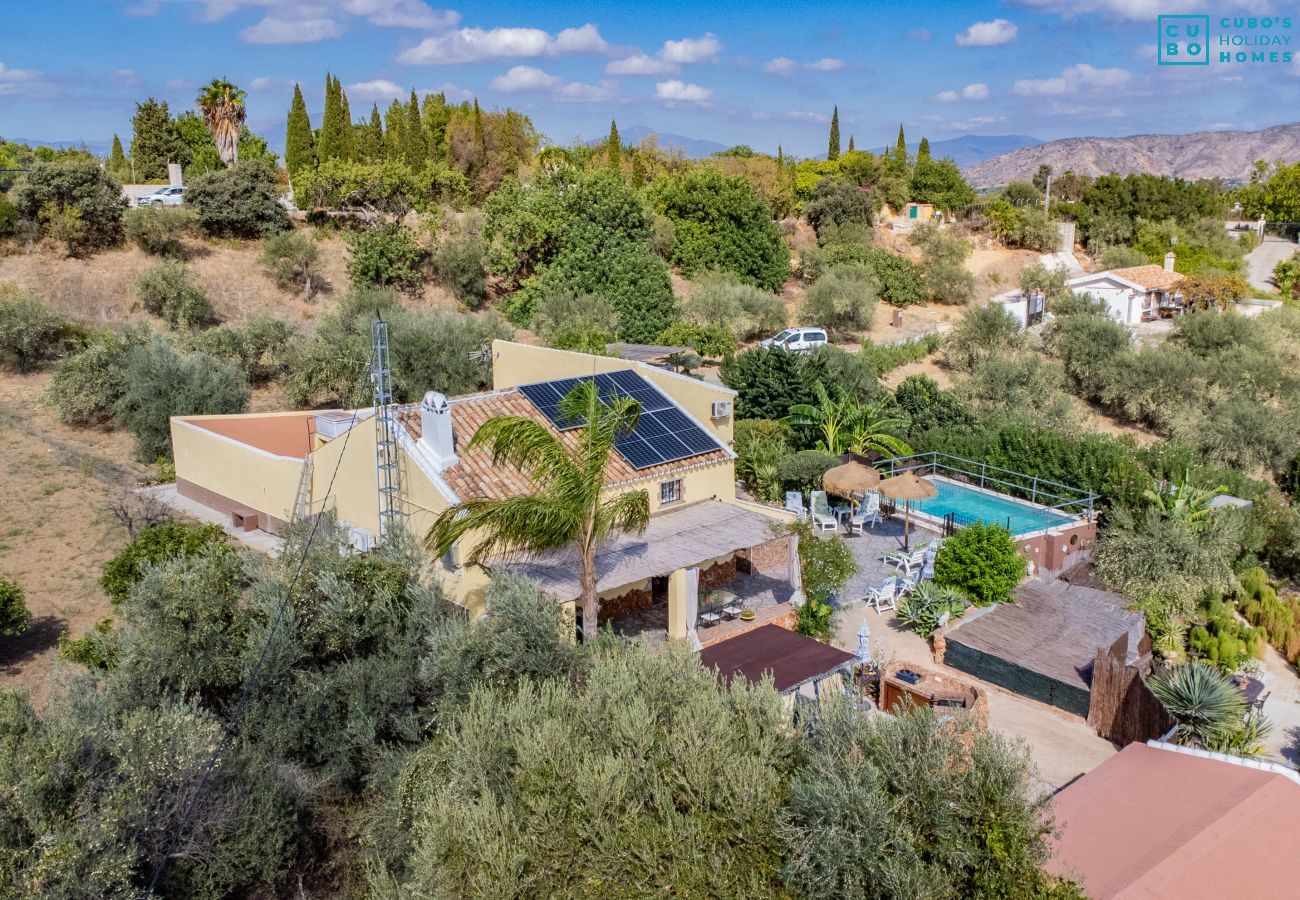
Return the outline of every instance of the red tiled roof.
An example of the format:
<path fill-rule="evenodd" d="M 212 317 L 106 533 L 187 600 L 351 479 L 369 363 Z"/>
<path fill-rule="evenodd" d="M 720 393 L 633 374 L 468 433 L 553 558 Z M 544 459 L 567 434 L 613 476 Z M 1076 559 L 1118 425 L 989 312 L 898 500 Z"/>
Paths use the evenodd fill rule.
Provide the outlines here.
<path fill-rule="evenodd" d="M 478 428 L 491 418 L 507 415 L 522 416 L 539 421 L 558 434 L 565 445 L 571 448 L 577 445 L 579 430 L 558 432 L 521 392 L 513 389 L 496 393 L 450 400 L 455 448 L 460 461 L 439 473 L 460 499 L 498 499 L 532 493 L 536 487 L 525 475 L 513 467 L 495 465 L 489 452 L 483 448 L 466 451 L 465 446 Z M 723 462 L 730 457 L 726 451 L 719 449 L 669 463 L 639 470 L 634 468 L 618 453 L 611 454 L 606 469 L 606 484 L 611 485 L 642 479 L 650 479 L 698 465 Z M 398 412 L 397 417 L 412 438 L 418 440 L 422 431 L 419 407 L 413 406 Z"/>
<path fill-rule="evenodd" d="M 1183 280 L 1185 276 L 1177 272 L 1166 271 L 1162 266 L 1154 264 L 1144 265 L 1111 270 L 1112 274 L 1136 283 L 1149 290 L 1164 290 Z"/>
<path fill-rule="evenodd" d="M 1054 815 L 1060 832 L 1049 871 L 1081 880 L 1084 890 L 1093 898 L 1254 898 L 1296 896 L 1295 876 L 1291 864 L 1300 854 L 1300 786 L 1282 774 L 1241 764 L 1134 743 L 1061 791 L 1054 800 Z"/>
<path fill-rule="evenodd" d="M 737 676 L 755 684 L 759 683 L 766 673 L 771 673 L 776 691 L 785 692 L 834 671 L 855 660 L 853 654 L 775 625 L 767 625 L 707 647 L 700 652 L 700 663 L 705 668 L 716 669 L 720 678 L 728 683 Z"/>

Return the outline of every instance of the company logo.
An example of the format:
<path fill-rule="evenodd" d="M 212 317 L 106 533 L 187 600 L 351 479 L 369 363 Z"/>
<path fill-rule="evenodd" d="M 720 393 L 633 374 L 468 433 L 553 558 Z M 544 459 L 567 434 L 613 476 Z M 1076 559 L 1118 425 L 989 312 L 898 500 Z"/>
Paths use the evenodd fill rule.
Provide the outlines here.
<path fill-rule="evenodd" d="M 1270 64 L 1292 62 L 1291 36 L 1292 21 L 1291 17 L 1254 17 L 1224 16 L 1213 20 L 1207 15 L 1160 15 L 1157 22 L 1158 64 L 1162 66 L 1210 66 L 1212 61 L 1219 63 Z"/>

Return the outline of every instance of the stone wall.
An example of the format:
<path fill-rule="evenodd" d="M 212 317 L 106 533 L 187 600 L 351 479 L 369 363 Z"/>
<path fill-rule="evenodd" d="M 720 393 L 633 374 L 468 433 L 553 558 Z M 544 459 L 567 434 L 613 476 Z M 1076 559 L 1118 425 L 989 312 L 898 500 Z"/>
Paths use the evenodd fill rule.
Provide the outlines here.
<path fill-rule="evenodd" d="M 710 567 L 700 572 L 700 585 L 701 599 L 705 592 L 725 586 L 735 580 L 737 572 L 736 558 L 733 556 Z"/>
<path fill-rule="evenodd" d="M 758 572 L 771 572 L 782 571 L 788 575 L 789 565 L 789 545 L 792 538 L 787 535 L 783 535 L 749 549 L 748 554 L 753 571 Z"/>
<path fill-rule="evenodd" d="M 602 624 L 608 620 L 649 609 L 652 605 L 652 593 L 649 587 L 632 590 L 613 598 L 601 598 L 599 607 L 598 622 Z"/>

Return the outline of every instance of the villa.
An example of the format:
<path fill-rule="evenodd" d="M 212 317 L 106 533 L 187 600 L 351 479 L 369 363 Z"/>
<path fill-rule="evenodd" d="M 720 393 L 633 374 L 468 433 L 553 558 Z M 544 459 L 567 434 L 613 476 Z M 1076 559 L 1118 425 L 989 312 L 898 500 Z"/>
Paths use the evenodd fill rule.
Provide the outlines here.
<path fill-rule="evenodd" d="M 1065 284 L 1078 296 L 1089 296 L 1104 303 L 1110 317 L 1124 325 L 1133 326 L 1185 311 L 1186 305 L 1178 286 L 1186 277 L 1174 270 L 1175 255 L 1171 252 L 1166 254 L 1163 266 L 1152 264 L 1101 271 L 1068 279 Z"/>

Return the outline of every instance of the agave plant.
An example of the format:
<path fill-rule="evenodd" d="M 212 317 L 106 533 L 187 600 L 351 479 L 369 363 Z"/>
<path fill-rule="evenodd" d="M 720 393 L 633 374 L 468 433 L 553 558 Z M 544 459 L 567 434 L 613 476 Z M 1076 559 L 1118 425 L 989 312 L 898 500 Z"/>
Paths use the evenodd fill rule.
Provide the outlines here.
<path fill-rule="evenodd" d="M 951 615 L 960 615 L 970 604 L 970 599 L 962 590 L 953 587 L 936 585 L 932 580 L 921 583 L 897 603 L 896 616 L 901 623 L 911 628 L 924 638 L 929 638 L 938 627 L 939 620 L 945 612 Z"/>
<path fill-rule="evenodd" d="M 1211 665 L 1198 661 L 1164 670 L 1148 680 L 1147 686 L 1177 722 L 1177 735 L 1180 743 L 1198 743 L 1204 746 L 1221 743 L 1240 728 L 1247 711 L 1247 704 L 1241 692 Z"/>
<path fill-rule="evenodd" d="M 205 123 L 212 134 L 220 157 L 227 167 L 233 167 L 237 161 L 239 140 L 245 120 L 245 92 L 224 79 L 215 79 L 202 89 L 195 102 L 202 113 Z"/>
<path fill-rule="evenodd" d="M 1268 751 L 1263 742 L 1272 729 L 1272 723 L 1260 713 L 1256 711 L 1249 714 L 1240 725 L 1213 737 L 1206 744 L 1208 750 L 1245 757 L 1255 757 L 1263 755 Z"/>

